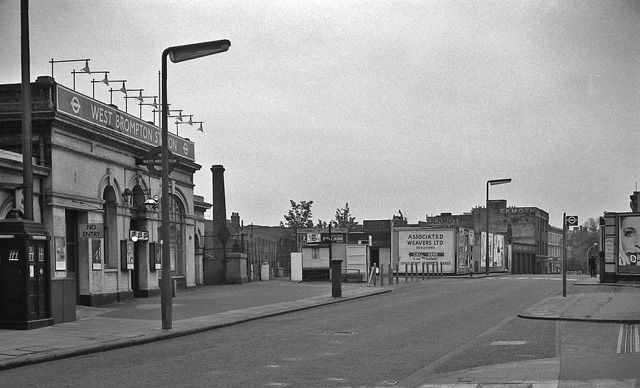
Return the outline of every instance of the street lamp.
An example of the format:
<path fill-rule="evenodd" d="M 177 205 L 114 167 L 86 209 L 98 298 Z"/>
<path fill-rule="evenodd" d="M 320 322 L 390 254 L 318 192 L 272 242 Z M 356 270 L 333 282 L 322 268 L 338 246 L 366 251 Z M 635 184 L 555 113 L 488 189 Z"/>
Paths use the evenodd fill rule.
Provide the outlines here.
<path fill-rule="evenodd" d="M 496 179 L 487 181 L 486 190 L 486 228 L 485 251 L 485 257 L 486 275 L 489 275 L 490 272 L 489 267 L 490 260 L 489 259 L 489 186 L 498 185 L 503 184 L 510 183 L 512 179 L 508 178 L 506 179 Z"/>
<path fill-rule="evenodd" d="M 172 323 L 171 277 L 170 258 L 170 245 L 169 208 L 170 204 L 169 195 L 169 165 L 168 124 L 167 77 L 167 57 L 174 63 L 190 60 L 227 51 L 230 46 L 230 40 L 219 40 L 178 46 L 168 47 L 162 52 L 161 87 L 162 125 L 162 187 L 161 210 L 162 271 L 161 302 L 162 329 L 171 329 Z"/>

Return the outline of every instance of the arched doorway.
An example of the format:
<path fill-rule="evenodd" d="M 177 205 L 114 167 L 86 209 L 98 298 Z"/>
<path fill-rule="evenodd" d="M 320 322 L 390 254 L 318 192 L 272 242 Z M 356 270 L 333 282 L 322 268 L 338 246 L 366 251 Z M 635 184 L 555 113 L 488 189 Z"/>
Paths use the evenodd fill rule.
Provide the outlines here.
<path fill-rule="evenodd" d="M 107 186 L 103 193 L 103 198 L 105 201 L 103 209 L 104 237 L 103 255 L 104 265 L 105 268 L 117 268 L 118 261 L 118 257 L 117 208 L 117 197 L 113 186 Z"/>

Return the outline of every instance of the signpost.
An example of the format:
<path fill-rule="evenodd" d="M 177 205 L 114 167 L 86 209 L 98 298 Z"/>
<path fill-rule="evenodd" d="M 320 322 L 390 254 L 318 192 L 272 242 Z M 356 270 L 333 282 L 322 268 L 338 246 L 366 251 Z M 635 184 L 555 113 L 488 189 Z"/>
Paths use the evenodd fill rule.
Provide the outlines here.
<path fill-rule="evenodd" d="M 566 297 L 566 267 L 567 263 L 566 250 L 566 234 L 568 226 L 578 226 L 578 216 L 567 216 L 566 213 L 563 213 L 563 297 Z"/>

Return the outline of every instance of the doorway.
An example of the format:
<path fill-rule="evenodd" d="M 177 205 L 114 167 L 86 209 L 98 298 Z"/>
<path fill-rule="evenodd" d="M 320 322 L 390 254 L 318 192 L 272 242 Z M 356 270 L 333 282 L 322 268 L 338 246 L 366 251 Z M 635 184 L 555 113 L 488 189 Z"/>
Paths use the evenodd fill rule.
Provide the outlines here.
<path fill-rule="evenodd" d="M 379 267 L 380 266 L 379 257 L 379 248 L 377 248 L 371 247 L 370 252 L 370 267 L 377 266 L 375 267 Z"/>
<path fill-rule="evenodd" d="M 78 211 L 66 209 L 65 212 L 65 229 L 66 251 L 66 277 L 75 281 L 76 304 L 80 304 L 80 289 L 78 272 L 79 274 L 78 251 L 78 217 L 79 219 Z"/>

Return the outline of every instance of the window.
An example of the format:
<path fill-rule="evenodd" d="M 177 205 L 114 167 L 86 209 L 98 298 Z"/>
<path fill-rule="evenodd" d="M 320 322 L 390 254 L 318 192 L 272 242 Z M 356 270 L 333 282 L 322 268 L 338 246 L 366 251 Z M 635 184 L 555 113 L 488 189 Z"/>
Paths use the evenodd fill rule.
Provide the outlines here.
<path fill-rule="evenodd" d="M 171 271 L 179 275 L 184 275 L 184 245 L 183 241 L 185 213 L 184 208 L 177 196 L 171 195 L 170 200 L 170 207 L 169 211 L 170 215 L 170 255 Z"/>

